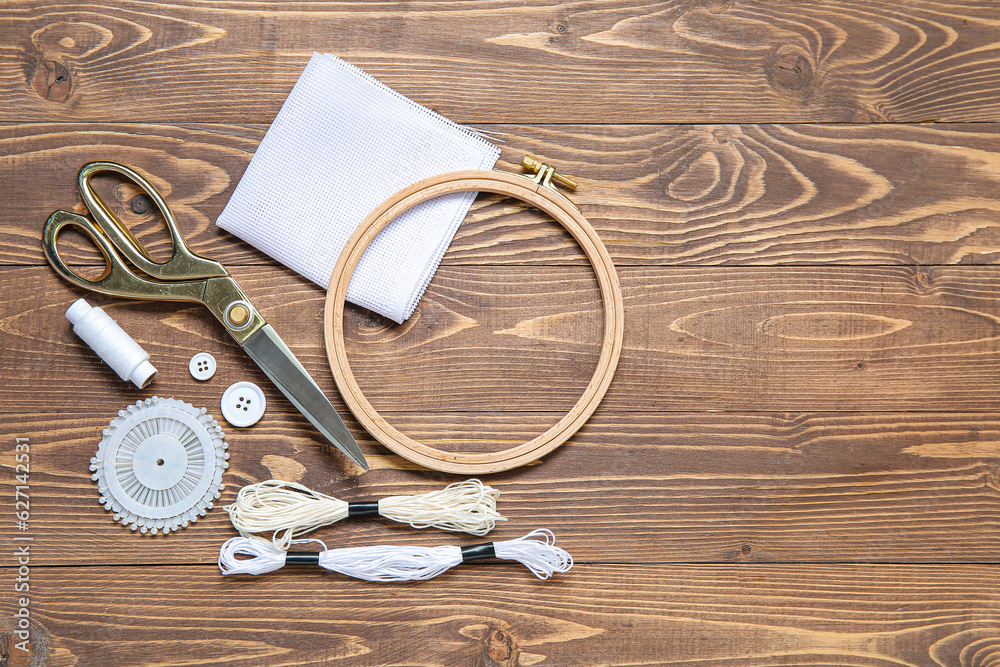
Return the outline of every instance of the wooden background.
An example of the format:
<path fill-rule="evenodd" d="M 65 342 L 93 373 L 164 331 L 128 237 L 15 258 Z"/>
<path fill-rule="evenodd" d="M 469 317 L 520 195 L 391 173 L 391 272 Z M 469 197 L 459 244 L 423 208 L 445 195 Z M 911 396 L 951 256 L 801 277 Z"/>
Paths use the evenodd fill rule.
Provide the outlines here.
<path fill-rule="evenodd" d="M 0 612 L 0 665 L 689 665 L 693 667 L 806 665 L 988 667 L 1000 659 L 1000 602 L 997 545 L 1000 503 L 1000 8 L 995 2 L 683 0 L 669 2 L 476 0 L 443 2 L 7 2 L 0 7 L 0 407 Z M 375 443 L 348 417 L 373 469 L 360 476 L 311 429 L 201 308 L 91 297 L 60 280 L 46 265 L 38 243 L 42 223 L 55 208 L 81 208 L 74 176 L 84 161 L 113 158 L 144 170 L 164 193 L 195 250 L 223 261 L 343 413 L 322 349 L 322 290 L 213 226 L 256 147 L 313 50 L 339 54 L 401 92 L 459 122 L 506 134 L 503 160 L 515 164 L 524 150 L 544 156 L 581 182 L 575 198 L 604 239 L 619 269 L 626 301 L 625 351 L 603 406 L 575 438 L 537 464 L 484 479 L 501 490 L 499 540 L 548 526 L 577 560 L 572 572 L 542 583 L 517 564 L 460 567 L 429 583 L 376 585 L 304 568 L 259 578 L 220 577 L 215 564 L 219 547 L 233 532 L 222 509 L 175 535 L 153 538 L 128 534 L 101 509 L 87 467 L 105 424 L 126 404 L 156 393 L 218 410 L 220 394 L 232 381 L 253 380 L 268 394 L 268 414 L 252 429 L 227 429 L 232 457 L 224 503 L 243 485 L 275 475 L 351 500 L 430 491 L 456 478 L 420 470 Z M 461 437 L 486 450 L 538 435 L 576 401 L 595 365 L 601 327 L 596 280 L 568 235 L 516 203 L 483 196 L 460 232 L 414 316 L 401 327 L 355 308 L 347 315 L 352 363 L 371 401 L 403 431 L 446 449 Z M 62 313 L 80 295 L 105 307 L 151 353 L 160 375 L 145 392 L 123 384 L 73 335 Z M 31 653 L 15 647 L 14 444 L 30 438 L 30 568 Z M 374 522 L 343 524 L 317 534 L 331 545 L 475 543 L 480 539 Z M 156 254 L 168 248 L 158 222 L 130 188 L 109 181 L 107 196 Z M 190 378 L 186 361 L 201 349 L 216 355 L 220 371 L 206 384 Z M 77 239 L 67 238 L 63 251 L 86 266 L 96 255 Z"/>

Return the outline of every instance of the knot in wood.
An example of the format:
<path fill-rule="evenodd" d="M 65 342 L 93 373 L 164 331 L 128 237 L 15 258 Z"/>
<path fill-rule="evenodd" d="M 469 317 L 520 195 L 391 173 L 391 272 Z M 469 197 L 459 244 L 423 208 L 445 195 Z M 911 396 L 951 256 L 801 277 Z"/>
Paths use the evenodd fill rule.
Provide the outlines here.
<path fill-rule="evenodd" d="M 513 659 L 516 655 L 518 648 L 511 635 L 503 630 L 498 629 L 488 634 L 484 639 L 484 649 L 486 656 L 496 663 L 503 665 L 514 664 Z"/>
<path fill-rule="evenodd" d="M 32 89 L 37 95 L 46 100 L 54 102 L 63 102 L 68 99 L 72 91 L 72 79 L 70 70 L 66 65 L 58 60 L 35 58 L 29 57 L 29 62 L 26 68 L 26 77 Z"/>
<path fill-rule="evenodd" d="M 151 201 L 146 195 L 141 194 L 132 198 L 130 202 L 130 207 L 133 212 L 137 214 L 145 214 L 151 207 Z"/>
<path fill-rule="evenodd" d="M 789 45 L 780 46 L 771 54 L 767 67 L 767 76 L 773 86 L 787 91 L 798 92 L 808 87 L 812 81 L 814 69 L 810 55 L 797 46 Z"/>

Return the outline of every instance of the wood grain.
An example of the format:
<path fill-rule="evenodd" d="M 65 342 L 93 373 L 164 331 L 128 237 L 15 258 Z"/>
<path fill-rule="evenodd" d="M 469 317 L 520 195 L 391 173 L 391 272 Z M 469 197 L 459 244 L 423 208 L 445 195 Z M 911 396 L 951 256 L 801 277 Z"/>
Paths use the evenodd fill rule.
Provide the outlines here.
<path fill-rule="evenodd" d="M 534 465 L 482 478 L 502 491 L 498 507 L 509 520 L 498 525 L 493 539 L 513 539 L 537 527 L 550 527 L 579 563 L 788 562 L 996 562 L 995 535 L 1000 522 L 998 464 L 1000 457 L 1000 416 L 996 413 L 682 413 L 666 414 L 597 414 L 572 440 Z M 28 437 L 31 445 L 30 524 L 34 565 L 92 565 L 98 553 L 102 565 L 215 562 L 220 544 L 235 534 L 223 510 L 243 485 L 274 477 L 294 480 L 344 500 L 371 500 L 390 495 L 428 492 L 461 478 L 422 470 L 386 450 L 361 431 L 353 429 L 373 469 L 363 474 L 321 441 L 294 410 L 269 404 L 266 419 L 251 429 L 225 429 L 231 456 L 223 497 L 205 518 L 174 535 L 154 537 L 128 533 L 102 508 L 88 466 L 108 422 L 124 404 L 97 397 L 87 411 L 29 412 L 8 416 L 0 427 L 0 496 L 13 497 L 14 437 Z M 404 412 L 391 415 L 397 424 L 421 440 L 443 447 L 458 437 L 471 437 L 486 451 L 539 432 L 559 415 L 540 413 L 442 413 Z M 351 520 L 314 533 L 331 546 L 361 546 L 376 543 L 435 545 L 478 543 L 481 538 L 411 528 L 382 520 Z M 9 532 L 0 537 L 0 567 L 16 564 L 16 551 Z"/>
<path fill-rule="evenodd" d="M 555 581 L 539 582 L 517 566 L 464 565 L 436 580 L 413 585 L 371 584 L 305 568 L 259 577 L 222 577 L 213 566 L 135 568 L 123 579 L 106 567 L 33 570 L 32 624 L 34 656 L 47 666 L 180 664 L 293 666 L 325 663 L 349 665 L 506 666 L 541 664 L 597 664 L 614 666 L 689 663 L 706 667 L 754 665 L 979 667 L 990 664 L 1000 645 L 1000 604 L 995 591 L 1000 582 L 995 566 L 843 566 L 579 565 Z M 6 595 L 0 604 L 10 667 L 26 666 L 28 656 L 12 648 L 13 601 Z M 9 590 L 13 578 L 8 570 L 0 580 Z"/>
<path fill-rule="evenodd" d="M 856 126 L 490 126 L 507 134 L 502 158 L 517 165 L 524 151 L 546 156 L 581 182 L 573 197 L 599 233 L 617 265 L 970 264 L 997 263 L 1000 252 L 1000 126 L 990 124 L 947 127 L 878 125 Z M 263 134 L 264 127 L 77 124 L 0 125 L 0 179 L 11 192 L 31 192 L 30 196 L 8 198 L 6 214 L 0 218 L 0 264 L 45 264 L 39 243 L 40 225 L 59 207 L 84 212 L 76 188 L 76 172 L 86 161 L 115 158 L 141 169 L 161 189 L 195 250 L 231 265 L 274 264 L 266 256 L 214 226 Z M 587 264 L 575 243 L 555 223 L 513 201 L 482 196 L 445 256 L 445 264 Z M 137 214 L 131 205 L 139 191 L 109 182 L 106 197 L 155 254 L 169 251 L 168 237 L 159 231 L 154 211 Z M 59 246 L 71 261 L 95 260 L 96 249 L 67 239 Z"/>
<path fill-rule="evenodd" d="M 674 268 L 633 267 L 620 270 L 626 307 L 624 348 L 617 374 L 598 411 L 767 410 L 794 411 L 841 410 L 1000 410 L 1000 309 L 995 296 L 1000 286 L 1000 270 L 995 267 Z M 569 411 L 592 376 L 602 335 L 599 293 L 593 275 L 583 267 L 449 267 L 440 269 L 413 317 L 400 327 L 355 308 L 348 312 L 348 353 L 360 386 L 377 410 Z M 17 286 L 0 306 L 1 400 L 7 410 L 86 409 L 95 390 L 124 403 L 155 393 L 182 392 L 188 401 L 216 402 L 220 385 L 198 383 L 189 376 L 186 363 L 195 352 L 206 350 L 217 356 L 228 381 L 248 379 L 264 387 L 269 381 L 200 307 L 96 298 L 150 353 L 161 374 L 145 392 L 120 383 L 73 334 L 62 313 L 75 298 L 88 295 L 68 285 L 46 267 L 5 268 L 0 273 Z M 323 291 L 284 269 L 241 267 L 235 277 L 329 396 L 336 396 L 322 341 Z"/>
<path fill-rule="evenodd" d="M 995 561 L 998 425 L 995 380 L 996 267 L 870 268 L 631 268 L 621 272 L 627 300 L 627 343 L 621 369 L 603 406 L 576 437 L 537 466 L 488 479 L 503 489 L 515 526 L 549 525 L 573 545 L 581 561 L 643 562 L 648 549 L 677 562 L 730 560 Z M 127 535 L 98 508 L 85 467 L 106 421 L 128 402 L 156 392 L 214 408 L 224 385 L 247 378 L 263 386 L 269 401 L 268 425 L 228 432 L 234 457 L 228 499 L 239 485 L 289 471 L 327 492 L 365 496 L 429 490 L 453 478 L 419 472 L 374 444 L 348 416 L 349 423 L 377 470 L 355 478 L 341 457 L 324 448 L 308 425 L 199 309 L 97 299 L 152 352 L 161 374 L 151 389 L 140 393 L 119 382 L 73 337 L 61 313 L 76 293 L 44 267 L 8 267 L 0 275 L 16 276 L 18 290 L 0 312 L 4 409 L 25 413 L 25 420 L 12 420 L 4 443 L 21 434 L 40 439 L 40 562 L 80 564 L 95 548 L 127 563 L 211 561 L 230 529 L 221 511 L 177 537 L 155 542 Z M 354 309 L 349 316 L 349 350 L 369 393 L 403 431 L 445 450 L 461 436 L 487 452 L 539 434 L 575 401 L 574 385 L 586 383 L 596 356 L 600 324 L 596 285 L 585 269 L 576 267 L 447 267 L 437 274 L 414 320 L 400 328 Z M 237 277 L 343 412 L 329 376 L 320 340 L 323 292 L 284 270 L 244 267 Z M 383 541 L 439 543 L 442 536 L 374 523 L 330 532 L 349 545 Z M 218 357 L 221 371 L 208 383 L 197 383 L 187 375 L 187 357 L 204 348 Z M 80 525 L 88 526 L 83 552 L 55 548 Z M 842 414 L 786 413 L 793 407 L 853 411 Z"/>
<path fill-rule="evenodd" d="M 798 2 L 793 5 L 757 1 L 684 0 L 666 3 L 607 0 L 590 3 L 525 2 L 299 3 L 232 2 L 221 6 L 188 1 L 168 4 L 124 1 L 85 5 L 15 0 L 5 3 L 0 19 L 0 120 L 195 122 L 270 122 L 314 50 L 338 54 L 413 99 L 463 123 L 518 122 L 580 123 L 691 122 L 999 121 L 1000 50 L 996 47 L 996 14 L 991 4 L 954 1 L 866 2 L 851 0 Z"/>
<path fill-rule="evenodd" d="M 405 3 L 109 0 L 90 4 L 9 0 L 0 14 L 0 495 L 0 667 L 92 665 L 591 665 L 992 667 L 1000 654 L 996 536 L 1000 518 L 1000 94 L 997 4 L 956 0 L 808 0 L 801 2 L 682 0 L 660 3 L 471 0 Z M 234 533 L 222 508 L 173 536 L 130 535 L 101 509 L 87 466 L 109 419 L 124 405 L 157 392 L 215 411 L 223 388 L 239 379 L 257 382 L 268 396 L 268 416 L 252 429 L 226 428 L 232 458 L 221 506 L 245 483 L 284 477 L 351 501 L 430 491 L 456 478 L 419 469 L 375 443 L 347 413 L 334 388 L 322 343 L 324 292 L 213 225 L 312 50 L 336 53 L 453 120 L 503 134 L 506 169 L 528 152 L 549 158 L 582 184 L 574 197 L 607 246 L 621 274 L 626 302 L 625 349 L 616 379 L 599 410 L 571 440 L 536 464 L 483 478 L 501 490 L 498 540 L 548 526 L 577 560 L 573 571 L 543 583 L 515 564 L 472 564 L 421 584 L 382 586 L 306 569 L 257 578 L 221 577 L 215 564 L 220 544 Z M 348 353 L 365 395 L 401 431 L 444 450 L 495 452 L 540 434 L 572 406 L 593 371 L 602 330 L 596 282 L 577 246 L 555 224 L 510 201 L 481 195 L 412 319 L 400 327 L 353 307 L 346 314 Z M 39 245 L 40 226 L 55 208 L 82 210 L 74 185 L 79 166 L 97 158 L 121 160 L 144 171 L 166 196 L 193 247 L 226 264 L 340 410 L 373 467 L 364 475 L 331 450 L 201 308 L 97 298 L 73 289 L 46 267 Z M 74 337 L 61 313 L 79 295 L 103 306 L 151 352 L 160 376 L 146 392 L 122 384 Z M 471 544 L 482 539 L 375 521 L 349 521 L 317 533 L 330 546 Z M 156 217 L 135 190 L 106 178 L 99 186 L 157 258 L 169 251 Z M 31 653 L 15 648 L 17 537 L 31 537 Z M 13 532 L 14 446 L 19 436 L 31 442 L 29 531 Z M 191 379 L 186 360 L 202 349 L 217 356 L 220 371 L 206 384 Z M 70 234 L 61 246 L 82 270 L 93 270 L 96 254 Z"/>

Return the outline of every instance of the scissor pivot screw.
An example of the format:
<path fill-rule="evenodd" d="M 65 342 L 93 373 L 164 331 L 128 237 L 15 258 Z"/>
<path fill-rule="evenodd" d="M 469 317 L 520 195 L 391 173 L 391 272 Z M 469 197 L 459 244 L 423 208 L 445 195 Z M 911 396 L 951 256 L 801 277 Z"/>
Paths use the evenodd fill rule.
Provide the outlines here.
<path fill-rule="evenodd" d="M 249 310 L 245 305 L 237 303 L 230 307 L 226 316 L 229 322 L 236 327 L 240 327 L 246 324 L 250 318 L 250 314 Z"/>

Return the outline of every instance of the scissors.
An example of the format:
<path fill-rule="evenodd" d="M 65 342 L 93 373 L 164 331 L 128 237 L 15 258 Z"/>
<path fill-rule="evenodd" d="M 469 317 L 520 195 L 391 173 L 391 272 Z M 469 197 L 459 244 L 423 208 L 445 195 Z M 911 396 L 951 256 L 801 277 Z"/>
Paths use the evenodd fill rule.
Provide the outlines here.
<path fill-rule="evenodd" d="M 43 226 L 42 245 L 48 261 L 61 276 L 77 286 L 104 294 L 135 299 L 195 302 L 205 305 L 269 378 L 308 420 L 334 445 L 366 471 L 369 467 L 355 440 L 334 408 L 308 373 L 273 329 L 264 319 L 221 263 L 192 252 L 181 235 L 171 211 L 155 187 L 136 171 L 120 163 L 101 161 L 84 164 L 78 175 L 79 190 L 93 220 L 64 210 L 55 211 Z M 91 187 L 90 179 L 95 173 L 111 171 L 123 175 L 141 188 L 158 207 L 165 220 L 173 246 L 173 256 L 166 262 L 156 262 Z M 67 224 L 80 228 L 92 239 L 104 255 L 105 271 L 98 279 L 90 281 L 71 270 L 60 258 L 56 244 L 58 234 Z M 156 280 L 144 278 L 132 271 L 122 260 L 119 253 L 143 273 Z"/>

